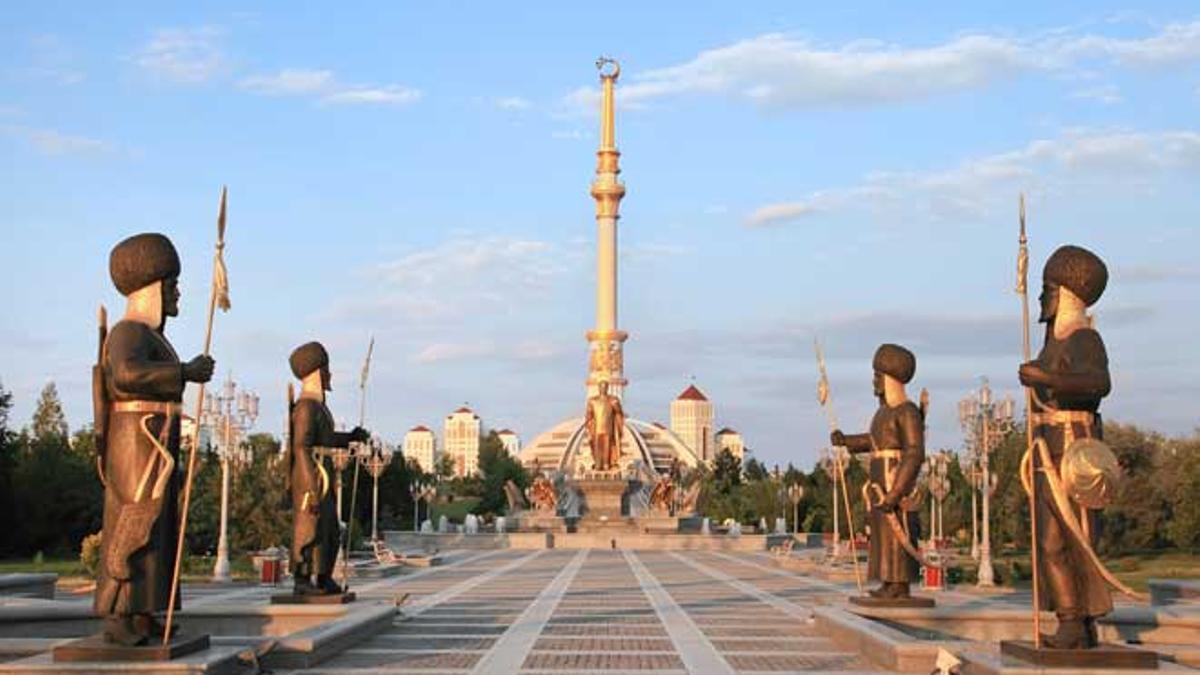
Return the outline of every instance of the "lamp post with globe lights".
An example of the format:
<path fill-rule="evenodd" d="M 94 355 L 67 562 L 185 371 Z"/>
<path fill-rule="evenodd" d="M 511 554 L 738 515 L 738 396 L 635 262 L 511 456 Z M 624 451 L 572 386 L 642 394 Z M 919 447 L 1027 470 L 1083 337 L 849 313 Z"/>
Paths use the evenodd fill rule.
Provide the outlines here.
<path fill-rule="evenodd" d="M 823 450 L 820 465 L 831 481 L 833 497 L 833 542 L 832 552 L 835 557 L 841 553 L 838 485 L 840 469 L 844 467 L 849 457 L 849 451 L 843 447 L 834 447 Z M 852 531 L 849 536 L 855 536 Z"/>
<path fill-rule="evenodd" d="M 214 581 L 224 582 L 230 580 L 230 565 L 228 553 L 228 522 L 230 479 L 230 464 L 235 463 L 242 467 L 251 463 L 250 450 L 242 442 L 247 431 L 253 426 L 259 411 L 259 396 L 246 391 L 237 392 L 237 386 L 229 376 L 220 391 L 206 398 L 198 423 L 208 429 L 220 462 L 222 474 L 218 545 L 213 574 Z"/>
<path fill-rule="evenodd" d="M 944 501 L 950 490 L 950 484 L 948 475 L 949 465 L 953 460 L 950 451 L 943 450 L 931 456 L 927 461 L 927 485 L 934 503 L 935 510 L 931 509 L 930 534 L 931 548 L 937 548 L 939 542 L 944 539 Z"/>
<path fill-rule="evenodd" d="M 991 452 L 999 445 L 1005 435 L 1014 429 L 1015 401 L 1007 394 L 1003 400 L 995 401 L 986 377 L 978 390 L 969 394 L 959 402 L 959 421 L 964 433 L 965 442 L 968 450 L 978 463 L 982 496 L 981 533 L 979 557 L 978 586 L 989 587 L 994 585 L 994 571 L 991 558 L 990 535 L 990 496 L 994 490 L 995 482 L 989 471 L 989 460 Z"/>
<path fill-rule="evenodd" d="M 373 478 L 372 525 L 371 542 L 378 541 L 378 493 L 379 479 L 392 460 L 395 453 L 391 447 L 376 438 L 372 438 L 369 442 L 359 446 L 356 453 L 357 459 Z"/>
<path fill-rule="evenodd" d="M 799 521 L 798 518 L 798 507 L 804 496 L 804 486 L 798 483 L 794 483 L 787 488 L 787 496 L 793 507 L 793 534 L 798 534 Z"/>
<path fill-rule="evenodd" d="M 960 468 L 970 488 L 971 498 L 972 527 L 971 534 L 971 546 L 970 555 L 972 559 L 977 561 L 979 557 L 978 514 L 978 505 L 977 492 L 980 488 L 979 479 L 979 469 L 973 457 L 965 452 L 958 457 Z"/>

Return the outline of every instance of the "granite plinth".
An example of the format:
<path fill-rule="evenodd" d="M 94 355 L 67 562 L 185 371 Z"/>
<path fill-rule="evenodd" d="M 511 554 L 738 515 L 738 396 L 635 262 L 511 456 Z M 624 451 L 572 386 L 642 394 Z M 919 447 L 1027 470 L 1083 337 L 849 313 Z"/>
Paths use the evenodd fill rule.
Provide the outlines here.
<path fill-rule="evenodd" d="M 1001 653 L 1031 664 L 1053 668 L 1091 668 L 1152 670 L 1158 667 L 1158 656 L 1156 652 L 1137 649 L 1115 644 L 1102 644 L 1090 649 L 1061 649 L 1037 648 L 1030 640 L 1005 640 L 1000 643 Z"/>
<path fill-rule="evenodd" d="M 878 598 L 870 596 L 851 596 L 848 601 L 852 604 L 864 607 L 875 608 L 931 608 L 935 606 L 935 602 L 933 598 L 917 596 L 898 598 Z"/>
<path fill-rule="evenodd" d="M 58 662 L 142 662 L 167 661 L 210 648 L 210 640 L 208 635 L 177 635 L 165 645 L 156 640 L 145 646 L 127 646 L 115 644 L 108 641 L 101 635 L 93 635 L 56 646 L 52 649 L 53 661 Z"/>
<path fill-rule="evenodd" d="M 629 481 L 620 478 L 600 475 L 581 478 L 575 481 L 575 486 L 584 503 L 583 520 L 617 520 L 622 518 L 622 505 L 623 497 L 629 486 Z"/>
<path fill-rule="evenodd" d="M 330 605 L 345 604 L 355 601 L 356 595 L 353 591 L 339 594 L 298 595 L 293 593 L 278 594 L 270 597 L 271 604 L 308 605 Z"/>

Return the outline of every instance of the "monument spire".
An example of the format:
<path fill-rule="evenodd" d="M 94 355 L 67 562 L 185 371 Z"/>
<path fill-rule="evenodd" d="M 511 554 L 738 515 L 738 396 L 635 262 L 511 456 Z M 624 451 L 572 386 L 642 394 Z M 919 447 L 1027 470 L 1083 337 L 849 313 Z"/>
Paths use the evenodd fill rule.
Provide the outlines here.
<path fill-rule="evenodd" d="M 596 203 L 597 242 L 596 316 L 594 329 L 586 334 L 590 344 L 588 388 L 590 395 L 595 393 L 597 381 L 609 381 L 609 392 L 620 397 L 627 382 L 623 376 L 623 343 L 629 336 L 617 328 L 617 221 L 619 217 L 619 204 L 625 193 L 625 186 L 618 180 L 620 152 L 616 149 L 614 89 L 621 70 L 619 64 L 611 58 L 601 57 L 595 62 L 600 74 L 602 89 L 600 124 L 600 141 L 597 157 L 596 176 L 591 185 L 590 193 Z"/>

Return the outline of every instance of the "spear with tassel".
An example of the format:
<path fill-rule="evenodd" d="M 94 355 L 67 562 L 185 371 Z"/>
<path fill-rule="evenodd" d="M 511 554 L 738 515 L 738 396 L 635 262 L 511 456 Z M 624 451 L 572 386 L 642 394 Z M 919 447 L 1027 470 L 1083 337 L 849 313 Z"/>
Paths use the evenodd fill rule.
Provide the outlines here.
<path fill-rule="evenodd" d="M 839 456 L 835 453 L 833 458 L 841 488 L 849 530 L 849 539 L 857 588 L 860 594 L 864 591 L 860 572 L 855 540 L 855 532 L 846 479 L 843 466 Z M 832 404 L 823 353 L 819 341 L 814 339 L 814 347 L 818 364 L 820 376 L 817 389 L 818 399 L 827 416 L 831 431 L 838 429 L 838 422 Z"/>
<path fill-rule="evenodd" d="M 349 555 L 348 551 L 351 533 L 350 529 L 353 525 L 356 506 L 356 499 L 360 468 L 362 463 L 362 459 L 355 459 L 355 465 L 350 510 L 347 520 L 347 530 L 342 547 L 343 567 L 342 565 L 343 591 L 348 591 Z M 373 353 L 374 339 L 371 335 L 368 349 L 362 369 L 360 373 L 359 392 L 360 414 L 358 426 L 362 428 L 365 422 L 366 385 Z"/>
<path fill-rule="evenodd" d="M 1033 452 L 1033 426 L 1031 421 L 1032 405 L 1032 389 L 1024 386 L 1026 420 L 1025 431 L 1027 452 L 1030 458 L 1029 467 L 1029 501 L 1031 530 L 1032 604 L 1033 641 L 1035 649 L 1041 649 L 1040 615 L 1039 562 L 1037 537 L 1038 527 L 1036 495 L 1037 485 L 1036 475 L 1037 469 L 1037 453 Z M 1025 194 L 1021 193 L 1019 197 L 1019 249 L 1017 261 L 1017 269 L 1016 292 L 1021 296 L 1023 325 L 1023 358 L 1026 363 L 1031 360 L 1031 327 L 1027 283 L 1029 259 L 1026 230 Z"/>
<path fill-rule="evenodd" d="M 197 423 L 193 426 L 193 430 L 183 494 L 182 509 L 172 578 L 163 639 L 163 645 L 169 644 L 171 633 L 170 627 L 179 590 L 181 570 L 191 493 L 194 479 L 200 426 L 199 422 L 205 401 L 205 384 L 200 382 L 197 397 L 195 419 Z M 220 198 L 211 290 L 203 352 L 207 357 L 210 353 L 216 307 L 226 312 L 231 308 L 227 270 L 223 256 L 225 243 L 227 189 L 223 186 Z"/>

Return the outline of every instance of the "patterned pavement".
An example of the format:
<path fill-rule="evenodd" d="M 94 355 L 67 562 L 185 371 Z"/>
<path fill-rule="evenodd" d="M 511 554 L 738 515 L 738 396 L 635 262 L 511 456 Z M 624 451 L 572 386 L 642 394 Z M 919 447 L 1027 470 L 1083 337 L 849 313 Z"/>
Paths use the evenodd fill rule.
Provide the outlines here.
<path fill-rule="evenodd" d="M 447 565 L 357 586 L 355 591 L 369 599 L 410 593 L 401 617 L 386 631 L 303 673 L 347 675 L 363 673 L 713 673 L 878 672 L 863 656 L 842 650 L 814 630 L 810 609 L 845 594 L 845 589 L 777 570 L 764 555 L 701 552 L 585 550 L 502 551 L 455 553 Z"/>

